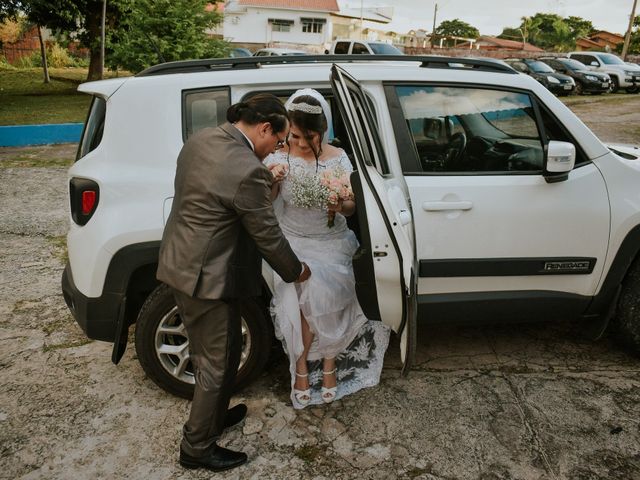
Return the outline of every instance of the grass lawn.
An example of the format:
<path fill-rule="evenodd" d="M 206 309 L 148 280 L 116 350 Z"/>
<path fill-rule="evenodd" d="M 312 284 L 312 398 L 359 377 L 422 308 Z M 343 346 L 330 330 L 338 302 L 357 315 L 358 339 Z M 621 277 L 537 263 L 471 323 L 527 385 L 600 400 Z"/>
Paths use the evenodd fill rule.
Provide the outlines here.
<path fill-rule="evenodd" d="M 37 68 L 31 69 L 0 69 L 0 125 L 15 125 L 61 123 L 80 123 L 85 121 L 91 97 L 77 92 L 77 86 L 86 79 L 87 68 L 70 68 L 50 69 L 51 82 L 47 85 L 42 82 L 42 69 Z"/>

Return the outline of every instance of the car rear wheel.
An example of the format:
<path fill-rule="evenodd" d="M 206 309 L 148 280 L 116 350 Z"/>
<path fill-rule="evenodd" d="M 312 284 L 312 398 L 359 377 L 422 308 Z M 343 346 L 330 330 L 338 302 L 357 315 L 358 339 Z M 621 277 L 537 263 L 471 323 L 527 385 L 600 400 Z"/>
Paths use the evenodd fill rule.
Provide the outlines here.
<path fill-rule="evenodd" d="M 189 339 L 177 309 L 171 289 L 162 283 L 151 294 L 144 303 L 137 319 L 135 333 L 135 343 L 138 359 L 147 376 L 161 388 L 172 394 L 185 398 L 192 398 L 195 383 L 193 369 L 189 354 Z M 241 389 L 257 378 L 268 360 L 273 334 L 273 328 L 267 314 L 266 309 L 253 300 L 246 300 L 241 304 L 242 326 L 242 348 L 240 364 L 236 378 L 235 390 Z"/>
<path fill-rule="evenodd" d="M 614 326 L 615 334 L 623 344 L 636 353 L 640 355 L 640 258 L 638 258 L 630 268 L 624 281 L 622 287 L 618 302 L 616 316 L 614 320 Z"/>
<path fill-rule="evenodd" d="M 576 81 L 575 90 L 575 94 L 577 95 L 581 95 L 585 94 L 583 86 L 581 82 L 580 81 Z"/>
<path fill-rule="evenodd" d="M 637 85 L 633 85 L 635 86 L 629 87 L 625 89 L 627 93 L 633 94 L 638 93 L 638 92 L 640 89 Z"/>

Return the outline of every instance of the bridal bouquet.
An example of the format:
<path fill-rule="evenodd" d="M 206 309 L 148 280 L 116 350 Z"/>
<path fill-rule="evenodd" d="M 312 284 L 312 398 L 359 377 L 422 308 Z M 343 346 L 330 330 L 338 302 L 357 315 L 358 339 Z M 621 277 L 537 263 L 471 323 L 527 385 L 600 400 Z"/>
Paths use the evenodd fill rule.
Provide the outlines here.
<path fill-rule="evenodd" d="M 320 177 L 320 182 L 328 190 L 328 205 L 337 205 L 340 200 L 353 200 L 354 196 L 350 183 L 349 174 L 342 169 L 324 171 Z M 336 213 L 335 211 L 329 209 L 327 227 L 333 227 Z"/>
<path fill-rule="evenodd" d="M 349 179 L 349 174 L 342 169 L 338 169 L 332 170 L 323 171 L 320 175 L 312 174 L 300 175 L 290 178 L 291 184 L 292 203 L 299 207 L 325 209 L 329 206 L 336 205 L 341 200 L 351 200 L 354 198 Z M 328 210 L 327 227 L 333 227 L 336 212 L 332 210 Z"/>

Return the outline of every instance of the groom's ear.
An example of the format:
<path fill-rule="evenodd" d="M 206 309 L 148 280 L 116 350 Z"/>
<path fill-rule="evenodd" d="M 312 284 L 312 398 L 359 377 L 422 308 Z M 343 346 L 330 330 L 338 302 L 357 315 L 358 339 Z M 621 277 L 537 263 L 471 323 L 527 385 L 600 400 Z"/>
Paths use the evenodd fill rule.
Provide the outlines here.
<path fill-rule="evenodd" d="M 259 124 L 258 125 L 258 132 L 262 138 L 263 137 L 267 135 L 271 133 L 272 127 L 270 123 L 268 122 L 263 122 Z"/>

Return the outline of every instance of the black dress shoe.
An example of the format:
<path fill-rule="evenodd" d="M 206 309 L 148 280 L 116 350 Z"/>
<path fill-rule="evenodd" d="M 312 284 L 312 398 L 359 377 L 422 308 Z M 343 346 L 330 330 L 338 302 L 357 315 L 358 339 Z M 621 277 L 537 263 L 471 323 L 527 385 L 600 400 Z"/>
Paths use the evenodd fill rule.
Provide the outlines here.
<path fill-rule="evenodd" d="M 224 429 L 229 428 L 237 424 L 243 420 L 246 416 L 247 412 L 247 406 L 244 404 L 238 404 L 227 411 L 227 412 L 224 424 Z"/>
<path fill-rule="evenodd" d="M 214 444 L 214 447 L 210 453 L 202 457 L 193 457 L 186 454 L 181 448 L 179 462 L 182 467 L 189 469 L 204 468 L 216 472 L 228 470 L 239 466 L 247 462 L 247 455 L 242 452 L 236 452 Z"/>

